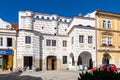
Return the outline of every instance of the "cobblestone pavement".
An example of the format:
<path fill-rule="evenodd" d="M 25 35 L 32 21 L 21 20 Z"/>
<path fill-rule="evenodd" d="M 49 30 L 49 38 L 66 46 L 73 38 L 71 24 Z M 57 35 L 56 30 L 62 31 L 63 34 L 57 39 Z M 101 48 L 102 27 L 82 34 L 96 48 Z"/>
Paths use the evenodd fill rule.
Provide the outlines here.
<path fill-rule="evenodd" d="M 71 71 L 42 71 L 36 72 L 28 71 L 30 72 L 26 71 L 24 72 L 15 72 L 17 73 L 9 72 L 0 72 L 0 80 L 77 80 L 79 76 L 79 72 Z"/>

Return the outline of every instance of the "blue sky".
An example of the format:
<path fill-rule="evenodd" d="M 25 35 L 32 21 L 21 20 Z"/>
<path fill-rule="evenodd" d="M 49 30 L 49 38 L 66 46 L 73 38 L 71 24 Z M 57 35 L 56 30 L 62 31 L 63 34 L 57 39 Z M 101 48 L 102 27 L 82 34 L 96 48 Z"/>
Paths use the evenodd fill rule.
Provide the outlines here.
<path fill-rule="evenodd" d="M 71 17 L 76 16 L 80 13 L 82 13 L 84 15 L 87 13 L 91 12 L 95 10 L 106 10 L 108 11 L 120 13 L 120 0 L 1 0 L 0 3 L 0 17 L 4 20 L 10 22 L 18 22 L 18 11 L 23 10 L 30 10 L 42 13 L 55 14 L 57 14 L 61 16 Z"/>

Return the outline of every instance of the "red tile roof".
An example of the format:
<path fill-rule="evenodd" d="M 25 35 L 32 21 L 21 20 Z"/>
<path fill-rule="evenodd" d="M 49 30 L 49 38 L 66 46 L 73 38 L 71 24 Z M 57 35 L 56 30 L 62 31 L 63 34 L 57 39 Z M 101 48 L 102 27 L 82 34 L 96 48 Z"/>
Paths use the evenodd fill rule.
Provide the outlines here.
<path fill-rule="evenodd" d="M 18 30 L 19 28 L 18 23 L 10 22 L 10 23 L 14 29 Z"/>

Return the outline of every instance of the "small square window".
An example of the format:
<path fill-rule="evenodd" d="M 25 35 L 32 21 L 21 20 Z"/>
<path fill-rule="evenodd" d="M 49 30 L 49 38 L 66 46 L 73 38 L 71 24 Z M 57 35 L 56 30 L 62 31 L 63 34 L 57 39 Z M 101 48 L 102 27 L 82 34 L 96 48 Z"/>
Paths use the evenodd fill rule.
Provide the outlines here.
<path fill-rule="evenodd" d="M 25 36 L 25 43 L 27 44 L 31 44 L 31 37 L 29 36 Z"/>

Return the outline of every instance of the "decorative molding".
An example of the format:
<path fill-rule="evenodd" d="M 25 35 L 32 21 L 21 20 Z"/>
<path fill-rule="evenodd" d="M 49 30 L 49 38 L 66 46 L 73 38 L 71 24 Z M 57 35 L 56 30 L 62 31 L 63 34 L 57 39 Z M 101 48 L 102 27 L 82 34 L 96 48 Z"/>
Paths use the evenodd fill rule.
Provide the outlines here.
<path fill-rule="evenodd" d="M 102 44 L 101 47 L 106 47 L 108 45 L 106 44 Z"/>
<path fill-rule="evenodd" d="M 113 33 L 112 33 L 108 31 L 102 31 L 101 34 L 104 35 L 114 36 Z"/>
<path fill-rule="evenodd" d="M 114 47 L 112 48 L 116 47 L 111 44 L 106 45 L 108 44 L 102 44 L 101 47 Z"/>
<path fill-rule="evenodd" d="M 109 50 L 111 49 L 107 50 L 103 49 L 105 50 L 101 49 L 100 49 L 96 51 L 101 52 L 116 52 L 114 53 L 119 52 L 120 52 L 120 50 Z"/>

